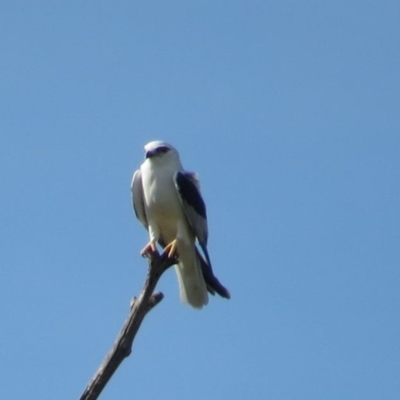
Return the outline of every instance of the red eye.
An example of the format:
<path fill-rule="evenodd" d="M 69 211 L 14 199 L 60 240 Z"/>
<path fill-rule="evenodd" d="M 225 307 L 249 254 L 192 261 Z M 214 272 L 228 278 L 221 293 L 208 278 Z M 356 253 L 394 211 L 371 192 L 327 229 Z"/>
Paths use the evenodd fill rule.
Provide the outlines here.
<path fill-rule="evenodd" d="M 160 153 L 165 153 L 169 151 L 170 149 L 166 146 L 161 146 L 157 148 L 157 152 Z"/>

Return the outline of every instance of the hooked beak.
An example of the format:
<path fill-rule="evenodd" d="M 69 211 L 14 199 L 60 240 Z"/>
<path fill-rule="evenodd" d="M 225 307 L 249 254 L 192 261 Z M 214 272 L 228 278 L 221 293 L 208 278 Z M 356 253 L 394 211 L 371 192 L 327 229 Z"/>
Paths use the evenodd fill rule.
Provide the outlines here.
<path fill-rule="evenodd" d="M 145 154 L 145 159 L 147 159 L 151 158 L 156 155 L 156 153 L 153 149 L 153 151 L 147 151 Z"/>

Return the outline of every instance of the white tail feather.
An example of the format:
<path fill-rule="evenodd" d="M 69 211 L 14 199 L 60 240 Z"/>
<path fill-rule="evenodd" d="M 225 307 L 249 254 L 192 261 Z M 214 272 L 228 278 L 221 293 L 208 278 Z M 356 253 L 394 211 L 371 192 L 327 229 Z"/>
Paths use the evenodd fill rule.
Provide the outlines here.
<path fill-rule="evenodd" d="M 177 274 L 180 292 L 181 302 L 188 304 L 195 308 L 201 308 L 208 303 L 208 297 L 206 285 L 202 273 L 200 264 L 198 261 L 196 253 L 193 245 L 187 246 L 178 246 L 179 260 L 180 260 L 179 264 L 175 266 L 175 269 Z"/>

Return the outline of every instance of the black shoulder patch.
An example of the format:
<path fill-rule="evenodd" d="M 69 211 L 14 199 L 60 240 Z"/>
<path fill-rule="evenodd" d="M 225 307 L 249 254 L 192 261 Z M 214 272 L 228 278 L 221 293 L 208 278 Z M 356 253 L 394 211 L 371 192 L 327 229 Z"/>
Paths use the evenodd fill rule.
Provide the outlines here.
<path fill-rule="evenodd" d="M 177 172 L 175 176 L 175 180 L 176 186 L 183 201 L 184 201 L 194 209 L 201 216 L 206 219 L 206 207 L 201 195 L 198 189 L 193 181 L 187 176 L 183 173 Z"/>

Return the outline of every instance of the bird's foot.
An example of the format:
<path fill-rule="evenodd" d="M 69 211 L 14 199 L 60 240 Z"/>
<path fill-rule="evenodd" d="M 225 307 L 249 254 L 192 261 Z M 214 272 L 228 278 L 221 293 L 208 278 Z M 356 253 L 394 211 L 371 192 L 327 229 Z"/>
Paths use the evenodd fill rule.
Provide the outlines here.
<path fill-rule="evenodd" d="M 144 257 L 150 257 L 152 254 L 157 253 L 158 253 L 155 241 L 153 240 L 152 240 L 141 250 L 140 254 Z"/>
<path fill-rule="evenodd" d="M 177 257 L 177 240 L 175 239 L 166 246 L 165 245 L 164 252 L 165 253 L 169 254 L 168 255 L 168 258 L 173 258 Z"/>

